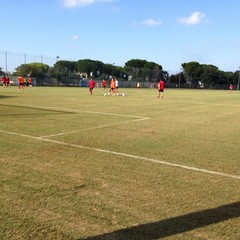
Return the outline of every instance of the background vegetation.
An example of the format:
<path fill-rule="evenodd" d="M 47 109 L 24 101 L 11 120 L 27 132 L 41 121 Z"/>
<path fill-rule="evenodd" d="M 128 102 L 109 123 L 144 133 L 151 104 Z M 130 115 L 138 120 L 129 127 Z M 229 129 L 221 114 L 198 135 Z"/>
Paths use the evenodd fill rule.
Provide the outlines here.
<path fill-rule="evenodd" d="M 174 74 L 170 74 L 162 68 L 160 64 L 139 59 L 131 59 L 125 63 L 124 67 L 117 66 L 114 64 L 106 64 L 100 61 L 88 59 L 83 59 L 85 60 L 71 61 L 57 60 L 53 67 L 48 66 L 47 64 L 35 62 L 27 64 L 22 64 L 16 68 L 14 75 L 30 76 L 29 74 L 36 79 L 40 86 L 44 82 L 48 82 L 55 81 L 62 85 L 70 85 L 77 82 L 82 79 L 94 77 L 96 80 L 100 80 L 104 78 L 108 80 L 113 76 L 117 77 L 120 81 L 127 81 L 129 80 L 145 82 L 157 82 L 161 78 L 165 80 L 171 87 L 204 88 L 219 88 L 218 86 L 226 86 L 221 88 L 227 88 L 231 84 L 235 85 L 235 87 L 239 89 L 239 83 L 240 73 L 239 69 L 234 72 L 226 72 L 222 71 L 213 65 L 203 64 L 196 62 L 181 63 L 181 72 Z"/>

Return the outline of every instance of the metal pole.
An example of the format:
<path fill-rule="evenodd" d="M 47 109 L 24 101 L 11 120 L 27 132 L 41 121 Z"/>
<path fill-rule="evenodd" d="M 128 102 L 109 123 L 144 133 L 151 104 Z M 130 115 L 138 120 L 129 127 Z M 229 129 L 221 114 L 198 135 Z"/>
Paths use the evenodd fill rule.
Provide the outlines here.
<path fill-rule="evenodd" d="M 5 53 L 5 73 L 7 74 L 8 69 L 7 68 L 7 50 Z"/>
<path fill-rule="evenodd" d="M 181 71 L 180 69 L 179 78 L 179 89 L 180 87 L 181 75 Z"/>
<path fill-rule="evenodd" d="M 240 78 L 240 69 L 239 71 L 238 79 L 237 90 L 239 91 Z"/>
<path fill-rule="evenodd" d="M 179 79 L 179 89 L 180 87 L 181 77 L 183 70 L 183 68 L 180 68 Z"/>
<path fill-rule="evenodd" d="M 112 77 L 113 79 L 113 75 L 114 67 L 115 63 L 111 64 L 113 65 L 112 68 Z"/>

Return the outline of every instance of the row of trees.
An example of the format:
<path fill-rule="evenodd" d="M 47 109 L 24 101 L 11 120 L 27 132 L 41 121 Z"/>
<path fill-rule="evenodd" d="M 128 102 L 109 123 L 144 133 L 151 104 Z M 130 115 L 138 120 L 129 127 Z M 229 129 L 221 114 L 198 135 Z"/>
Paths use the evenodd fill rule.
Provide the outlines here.
<path fill-rule="evenodd" d="M 29 73 L 33 77 L 55 77 L 62 78 L 60 77 L 81 78 L 88 78 L 92 77 L 97 78 L 110 78 L 113 76 L 123 80 L 132 80 L 130 79 L 145 81 L 153 81 L 163 76 L 163 74 L 168 74 L 162 70 L 162 66 L 156 63 L 138 59 L 133 59 L 127 62 L 124 67 L 118 66 L 114 64 L 104 64 L 103 62 L 89 59 L 83 59 L 85 60 L 71 61 L 65 61 L 61 60 L 56 62 L 52 68 L 45 64 L 37 63 L 23 64 L 16 68 L 15 74 L 28 75 Z"/>
<path fill-rule="evenodd" d="M 170 76 L 170 81 L 179 84 L 179 80 L 184 79 L 181 82 L 194 87 L 199 86 L 205 88 L 209 88 L 215 85 L 227 85 L 232 84 L 238 86 L 238 90 L 239 88 L 240 72 L 239 70 L 234 72 L 226 72 L 219 70 L 217 66 L 212 65 L 202 64 L 192 61 L 194 62 L 184 63 L 182 65 L 182 72 L 179 73 L 175 75 Z"/>
<path fill-rule="evenodd" d="M 230 84 L 239 85 L 240 72 L 238 69 L 234 72 L 226 72 L 219 70 L 215 65 L 201 64 L 194 61 L 182 64 L 180 73 L 169 75 L 169 73 L 163 69 L 161 65 L 157 63 L 139 59 L 133 59 L 126 62 L 124 67 L 118 66 L 114 64 L 106 64 L 100 61 L 88 59 L 73 61 L 67 61 L 61 60 L 56 62 L 52 68 L 46 64 L 40 63 L 35 63 L 23 64 L 17 67 L 16 70 L 15 75 L 19 75 L 26 76 L 30 75 L 37 79 L 56 78 L 58 82 L 66 83 L 76 79 L 88 78 L 93 77 L 96 79 L 109 79 L 113 76 L 117 77 L 120 80 L 148 81 L 155 82 L 161 78 L 170 84 L 180 87 L 198 87 L 209 88 L 215 85 L 228 85 Z"/>

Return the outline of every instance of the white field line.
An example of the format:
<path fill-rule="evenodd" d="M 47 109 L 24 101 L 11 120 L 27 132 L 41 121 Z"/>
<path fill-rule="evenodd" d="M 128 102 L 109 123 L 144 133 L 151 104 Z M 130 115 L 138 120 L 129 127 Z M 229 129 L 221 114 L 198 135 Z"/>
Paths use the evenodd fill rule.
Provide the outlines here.
<path fill-rule="evenodd" d="M 136 122 L 141 121 L 147 120 L 150 118 L 140 118 L 142 119 L 131 120 L 117 123 L 109 124 L 98 126 L 93 127 L 89 128 L 82 129 L 73 131 L 65 132 L 54 134 L 43 136 L 38 137 L 41 138 L 48 138 L 58 136 L 69 134 L 73 134 L 75 133 L 87 131 L 91 130 L 104 128 L 107 127 L 119 125 L 123 124 Z"/>
<path fill-rule="evenodd" d="M 230 178 L 240 180 L 240 176 L 239 175 L 235 175 L 227 174 L 222 172 L 212 171 L 210 170 L 193 167 L 188 166 L 179 164 L 176 164 L 156 159 L 139 156 L 118 152 L 107 150 L 96 148 L 88 147 L 75 144 L 72 144 L 58 141 L 49 139 L 44 139 L 40 137 L 36 137 L 28 135 L 12 132 L 1 130 L 0 131 L 2 133 L 33 139 L 48 142 L 66 146 L 76 148 L 88 150 L 114 155 L 123 156 L 129 158 L 147 161 L 152 162 L 158 164 L 167 165 L 167 166 L 179 168 L 188 170 L 192 171 L 201 172 L 208 174 L 221 176 Z"/>
<path fill-rule="evenodd" d="M 42 138 L 47 138 L 51 137 L 64 135 L 68 134 L 72 134 L 84 131 L 99 129 L 112 126 L 123 124 L 136 122 L 138 121 L 142 121 L 150 119 L 145 117 L 140 116 L 130 115 L 119 114 L 102 112 L 89 111 L 85 111 L 73 109 L 60 108 L 56 107 L 44 106 L 35 105 L 27 104 L 19 104 L 15 105 L 5 104 L 11 106 L 31 107 L 32 107 L 40 109 L 57 110 L 69 112 L 83 113 L 94 114 L 103 115 L 114 116 L 123 117 L 134 118 L 138 118 L 135 120 L 131 120 L 113 124 L 103 125 L 89 128 L 78 130 L 65 132 L 49 135 L 39 137 Z"/>
<path fill-rule="evenodd" d="M 106 115 L 114 116 L 125 117 L 133 118 L 144 119 L 144 120 L 147 119 L 149 119 L 141 116 L 131 115 L 118 114 L 108 113 L 102 112 L 88 111 L 81 111 L 81 112 L 93 114 Z"/>

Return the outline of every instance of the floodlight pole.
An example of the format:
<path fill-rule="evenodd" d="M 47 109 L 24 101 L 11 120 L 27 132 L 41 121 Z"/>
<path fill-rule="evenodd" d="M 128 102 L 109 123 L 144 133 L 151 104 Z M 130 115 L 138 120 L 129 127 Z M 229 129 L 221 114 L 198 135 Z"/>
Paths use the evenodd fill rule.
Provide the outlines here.
<path fill-rule="evenodd" d="M 240 84 L 240 70 L 239 70 L 239 75 L 238 75 L 238 84 L 237 84 L 237 89 L 239 91 L 239 84 Z M 240 69 L 240 68 L 239 68 Z"/>
<path fill-rule="evenodd" d="M 180 70 L 179 75 L 179 82 L 178 86 L 180 89 L 180 84 L 181 76 L 180 78 L 181 72 Z"/>
<path fill-rule="evenodd" d="M 113 65 L 112 70 L 112 77 L 113 79 L 113 75 L 114 67 L 115 63 L 111 64 Z"/>
<path fill-rule="evenodd" d="M 181 78 L 182 68 L 180 69 L 179 78 L 179 87 L 180 89 L 180 84 Z"/>
<path fill-rule="evenodd" d="M 6 50 L 5 52 L 5 72 L 7 75 L 8 68 L 7 70 L 8 65 L 7 61 L 8 63 L 8 55 Z"/>

